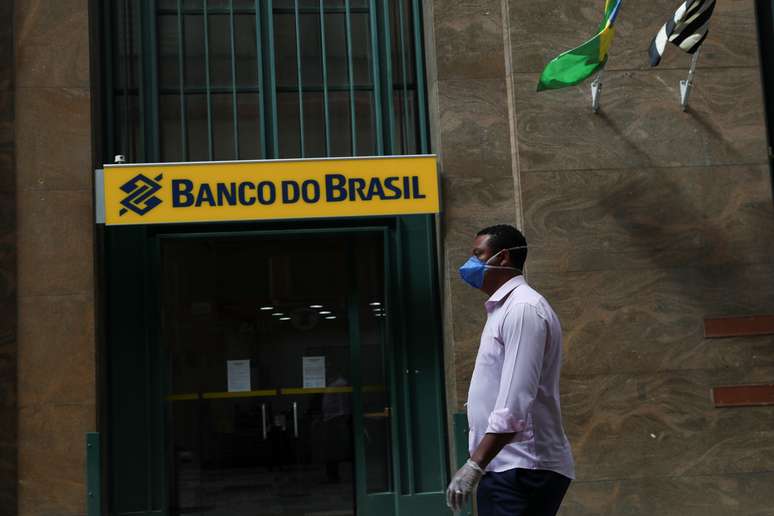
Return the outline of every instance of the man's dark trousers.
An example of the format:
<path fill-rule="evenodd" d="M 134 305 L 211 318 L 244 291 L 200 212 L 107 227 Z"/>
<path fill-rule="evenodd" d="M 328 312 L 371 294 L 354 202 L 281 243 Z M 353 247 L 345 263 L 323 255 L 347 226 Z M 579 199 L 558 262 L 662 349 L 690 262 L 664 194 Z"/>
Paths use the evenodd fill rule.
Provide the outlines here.
<path fill-rule="evenodd" d="M 569 478 L 552 471 L 515 468 L 502 472 L 487 472 L 481 479 L 477 492 L 477 507 L 479 516 L 554 516 L 557 512 L 571 481 Z"/>

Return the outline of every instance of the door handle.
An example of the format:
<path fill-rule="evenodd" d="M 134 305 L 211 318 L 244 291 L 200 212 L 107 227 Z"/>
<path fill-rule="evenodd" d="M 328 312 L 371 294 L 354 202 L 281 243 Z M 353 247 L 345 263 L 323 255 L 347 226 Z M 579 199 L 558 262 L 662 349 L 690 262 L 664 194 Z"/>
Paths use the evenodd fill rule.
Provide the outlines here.
<path fill-rule="evenodd" d="M 292 404 L 293 410 L 293 416 L 294 434 L 294 438 L 298 438 L 299 435 L 298 430 L 298 410 L 297 402 L 294 401 Z"/>
<path fill-rule="evenodd" d="M 268 436 L 267 421 L 267 414 L 266 405 L 264 402 L 261 406 L 261 415 L 262 421 L 261 419 L 262 435 L 263 439 L 266 440 Z"/>

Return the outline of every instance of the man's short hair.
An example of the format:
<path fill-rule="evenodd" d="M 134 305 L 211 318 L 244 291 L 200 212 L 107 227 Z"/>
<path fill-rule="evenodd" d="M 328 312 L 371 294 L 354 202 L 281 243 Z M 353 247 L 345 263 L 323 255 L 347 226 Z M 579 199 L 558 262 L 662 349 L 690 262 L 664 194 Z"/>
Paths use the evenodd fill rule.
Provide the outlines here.
<path fill-rule="evenodd" d="M 487 235 L 490 237 L 488 241 L 490 249 L 495 253 L 505 249 L 509 249 L 510 265 L 522 271 L 527 255 L 527 243 L 525 237 L 518 229 L 513 226 L 505 224 L 501 224 L 488 227 L 481 230 L 477 233 L 477 236 Z M 518 249 L 511 249 L 515 247 L 523 247 Z"/>

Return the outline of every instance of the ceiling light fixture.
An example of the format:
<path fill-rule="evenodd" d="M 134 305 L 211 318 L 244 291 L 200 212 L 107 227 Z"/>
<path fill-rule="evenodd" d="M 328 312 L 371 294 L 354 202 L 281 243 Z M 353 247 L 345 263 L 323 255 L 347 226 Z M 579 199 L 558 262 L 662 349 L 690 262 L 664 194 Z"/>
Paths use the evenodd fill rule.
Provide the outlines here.
<path fill-rule="evenodd" d="M 285 314 L 281 312 L 274 312 L 276 313 L 272 313 L 271 315 L 277 317 L 282 316 Z"/>
<path fill-rule="evenodd" d="M 273 310 L 275 308 L 272 306 L 261 306 L 258 310 L 265 311 Z"/>
<path fill-rule="evenodd" d="M 323 310 L 318 313 L 321 315 L 328 315 L 332 314 L 332 312 L 327 310 Z"/>
<path fill-rule="evenodd" d="M 284 321 L 292 320 L 291 319 L 291 317 L 290 317 L 284 316 L 286 317 L 280 317 L 279 320 Z"/>
<path fill-rule="evenodd" d="M 309 308 L 314 309 L 318 309 L 323 308 L 323 305 L 317 304 L 316 304 L 309 305 Z"/>
<path fill-rule="evenodd" d="M 369 303 L 370 306 L 381 306 L 381 303 L 377 301 Z"/>
<path fill-rule="evenodd" d="M 325 319 L 330 320 L 336 319 L 336 316 L 332 315 L 330 316 L 326 316 Z"/>

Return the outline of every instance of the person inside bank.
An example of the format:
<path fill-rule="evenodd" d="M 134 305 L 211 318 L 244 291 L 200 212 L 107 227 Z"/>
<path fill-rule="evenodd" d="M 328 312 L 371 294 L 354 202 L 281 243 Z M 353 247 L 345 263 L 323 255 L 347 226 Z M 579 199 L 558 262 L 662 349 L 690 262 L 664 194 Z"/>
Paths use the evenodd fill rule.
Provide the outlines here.
<path fill-rule="evenodd" d="M 562 337 L 559 319 L 547 300 L 527 284 L 523 274 L 528 248 L 525 236 L 511 225 L 497 225 L 480 230 L 473 241 L 472 255 L 458 270 L 463 281 L 489 296 L 484 305 L 487 315 L 470 384 L 467 402 L 470 458 L 453 476 L 446 493 L 447 506 L 458 512 L 474 492 L 479 516 L 552 516 L 556 514 L 574 475 L 574 463 L 570 445 L 563 428 L 560 406 L 560 373 L 562 353 Z"/>

